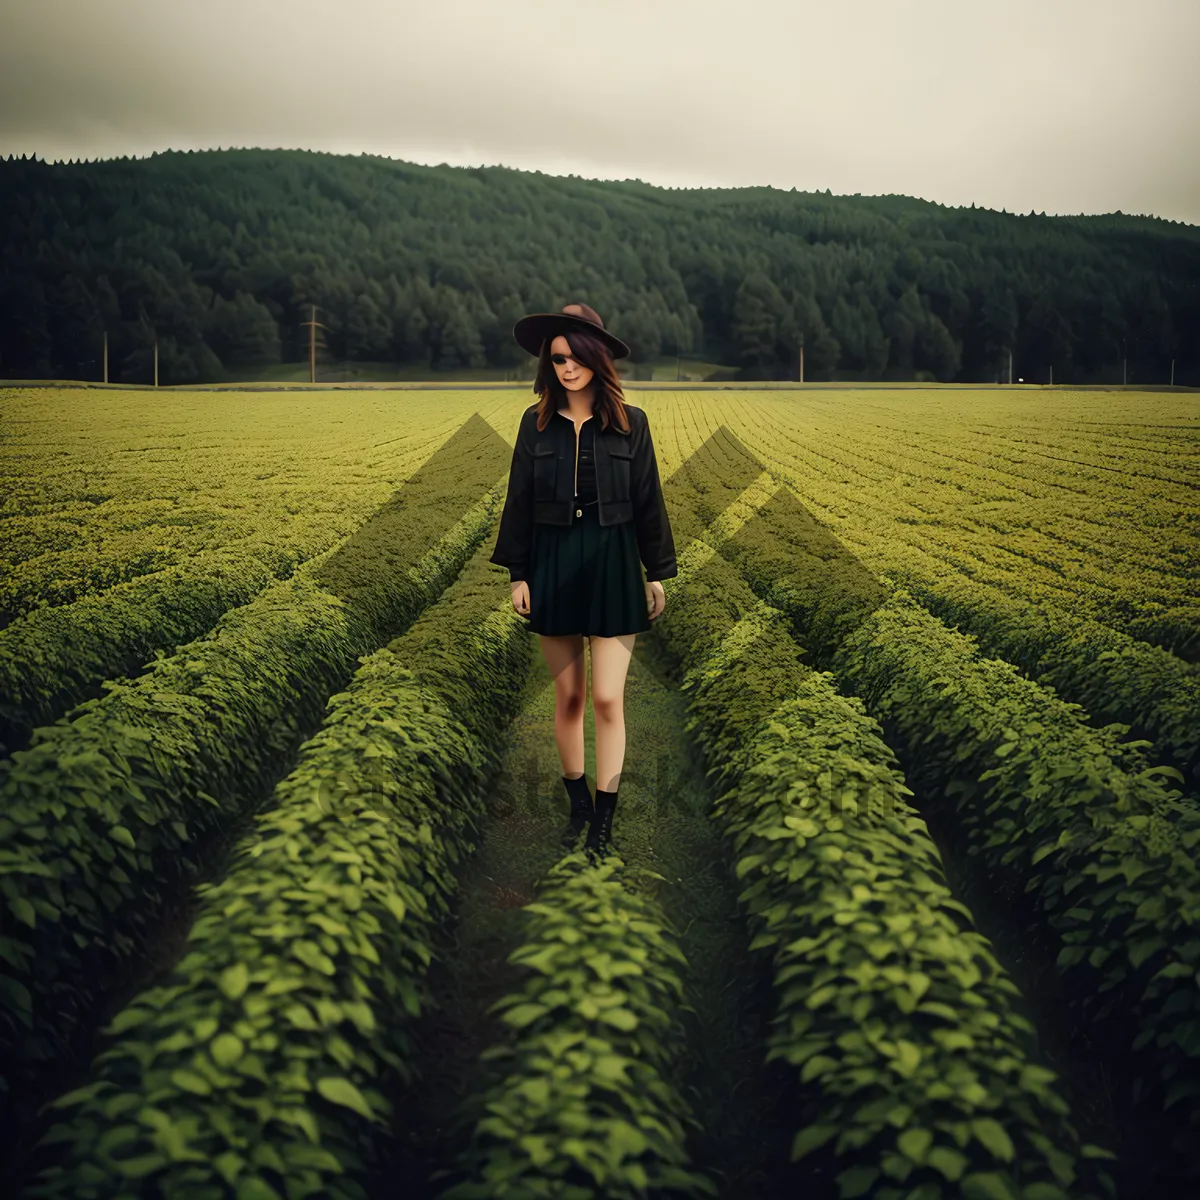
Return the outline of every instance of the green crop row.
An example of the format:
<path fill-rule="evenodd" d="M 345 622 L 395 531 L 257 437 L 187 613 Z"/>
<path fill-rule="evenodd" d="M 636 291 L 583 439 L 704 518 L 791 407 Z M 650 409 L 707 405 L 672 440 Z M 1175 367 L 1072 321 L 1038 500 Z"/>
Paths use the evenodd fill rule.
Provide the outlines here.
<path fill-rule="evenodd" d="M 950 894 L 936 846 L 905 797 L 910 795 L 876 724 L 856 698 L 838 695 L 830 676 L 807 667 L 781 613 L 758 602 L 731 566 L 694 543 L 682 560 L 660 628 L 683 672 L 691 728 L 695 728 L 720 794 L 713 814 L 736 850 L 737 874 L 748 882 L 740 897 L 758 931 L 752 946 L 772 949 L 777 1004 L 768 1056 L 798 1067 L 800 1126 L 793 1141 L 793 1159 L 814 1154 L 827 1173 L 836 1173 L 841 1197 L 871 1195 L 886 1200 L 951 1197 L 1027 1200 L 1102 1195 L 1112 1187 L 1096 1159 L 1112 1155 L 1080 1143 L 1052 1073 L 1034 1060 L 1031 1026 L 1013 1010 L 1019 994 L 963 905 Z"/>
<path fill-rule="evenodd" d="M 276 777 L 304 733 L 318 725 L 328 693 L 348 679 L 357 658 L 412 621 L 451 581 L 494 523 L 497 495 L 491 491 L 430 550 L 429 526 L 399 513 L 373 537 L 358 536 L 258 595 L 249 605 L 227 612 L 210 634 L 157 661 L 136 681 L 109 682 L 107 695 L 79 706 L 68 720 L 36 730 L 32 746 L 0 764 L 0 959 L 0 1042 L 6 1073 L 61 1055 L 67 1036 L 191 878 L 208 835 L 229 825 Z"/>
<path fill-rule="evenodd" d="M 793 632 L 881 722 L 889 740 L 911 760 L 912 783 L 930 802 L 952 806 L 951 834 L 983 868 L 994 898 L 1034 929 L 1057 964 L 1073 1003 L 1072 1022 L 1097 1040 L 1124 1087 L 1122 1128 L 1129 1146 L 1149 1146 L 1147 1162 L 1195 1177 L 1198 1167 L 1193 1148 L 1200 1128 L 1200 910 L 1200 811 L 1157 777 L 1183 778 L 1176 767 L 1150 765 L 1147 741 L 1122 741 L 1129 725 L 1090 726 L 1081 706 L 1020 675 L 1012 664 L 982 657 L 975 638 L 949 629 L 903 591 L 870 574 L 800 507 L 785 497 L 718 546 L 760 598 L 786 612 Z"/>
<path fill-rule="evenodd" d="M 27 535 L 22 546 L 18 544 L 19 532 L 12 530 L 12 541 L 5 539 L 6 558 L 0 566 L 0 627 L 45 607 L 67 605 L 83 597 L 174 566 L 182 556 L 179 548 L 162 545 L 158 530 L 127 531 L 102 553 L 93 545 L 78 545 L 79 528 L 71 525 L 72 544 L 58 548 L 52 540 L 37 546 Z M 10 561 L 7 557 L 24 551 L 31 552 L 21 561 Z"/>
<path fill-rule="evenodd" d="M 8 475 L 5 479 L 5 487 L 0 499 L 0 527 L 4 532 L 2 564 L 7 572 L 38 557 L 65 553 L 79 544 L 80 531 L 76 512 L 46 512 L 37 510 L 45 504 L 42 487 L 36 473 L 27 469 L 19 475 Z M 11 599 L 12 593 L 6 590 L 0 591 L 0 598 L 8 597 L 0 603 L 0 620 L 7 620 L 13 615 Z"/>
<path fill-rule="evenodd" d="M 982 658 L 973 639 L 949 630 L 901 589 L 848 636 L 833 660 L 836 671 L 920 765 L 921 777 L 954 807 L 958 835 L 1012 905 L 1031 904 L 1053 948 L 1079 1020 L 1104 1044 L 1123 1047 L 1117 1066 L 1132 1084 L 1128 1100 L 1172 1138 L 1187 1171 L 1196 1172 L 1195 1146 L 1200 1127 L 1200 961 L 1200 812 L 1157 778 L 1175 768 L 1146 766 L 1141 742 L 1121 743 L 1127 725 L 1092 728 L 1081 722 L 1079 708 L 1022 676 L 1009 663 Z"/>
<path fill-rule="evenodd" d="M 675 1078 L 683 1043 L 677 1015 L 683 1005 L 683 987 L 676 967 L 687 962 L 657 901 L 636 890 L 621 860 L 610 857 L 597 866 L 586 866 L 582 854 L 569 854 L 549 871 L 535 902 L 527 905 L 529 936 L 508 958 L 530 969 L 524 986 L 491 1006 L 514 1031 L 512 1043 L 492 1046 L 481 1057 L 509 1064 L 506 1076 L 488 1091 L 460 1167 L 464 1177 L 442 1193 L 444 1200 L 532 1200 L 536 1197 L 619 1200 L 665 1194 L 679 1197 L 718 1194 L 714 1182 L 690 1167 L 685 1144 L 688 1128 L 699 1129 Z"/>
<path fill-rule="evenodd" d="M 261 546 L 253 550 L 208 550 L 180 565 L 118 585 L 100 595 L 87 596 L 65 606 L 42 608 L 0 631 L 0 747 L 10 753 L 27 745 L 32 731 L 98 692 L 101 682 L 134 672 L 158 650 L 196 639 L 230 609 L 247 603 L 275 579 L 289 576 L 302 559 Z"/>
<path fill-rule="evenodd" d="M 930 581 L 909 571 L 893 570 L 888 572 L 934 615 L 949 623 L 957 622 L 977 639 L 986 654 L 1005 659 L 1102 720 L 1125 723 L 1152 740 L 1155 752 L 1178 768 L 1185 778 L 1200 779 L 1200 671 L 1165 649 L 1142 642 L 1108 626 L 1046 606 L 1031 606 L 960 577 Z"/>
<path fill-rule="evenodd" d="M 95 1060 L 91 1082 L 54 1102 L 62 1119 L 44 1138 L 41 1151 L 54 1159 L 25 1192 L 31 1197 L 159 1196 L 187 1200 L 228 1195 L 251 1200 L 363 1197 L 378 1140 L 391 1114 L 386 1092 L 395 1082 L 412 1083 L 412 1023 L 431 1002 L 425 978 L 436 924 L 447 915 L 460 859 L 474 848 L 485 780 L 499 762 L 506 726 L 518 705 L 533 645 L 507 600 L 506 573 L 486 562 L 482 549 L 444 597 L 391 645 L 365 658 L 346 691 L 332 697 L 324 726 L 303 748 L 294 771 L 276 786 L 272 810 L 256 817 L 260 830 L 242 843 L 225 880 L 200 886 L 201 910 L 189 934 L 189 951 L 163 984 L 139 994 L 110 1024 L 115 1042 Z"/>

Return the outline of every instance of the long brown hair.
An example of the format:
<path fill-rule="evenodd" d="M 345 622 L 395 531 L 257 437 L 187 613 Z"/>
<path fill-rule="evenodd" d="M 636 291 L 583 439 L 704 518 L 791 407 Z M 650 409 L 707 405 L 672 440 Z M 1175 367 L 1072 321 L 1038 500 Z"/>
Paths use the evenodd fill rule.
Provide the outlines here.
<path fill-rule="evenodd" d="M 621 433 L 629 434 L 630 425 L 625 406 L 622 387 L 608 345 L 596 335 L 580 327 L 571 328 L 565 325 L 559 332 L 566 337 L 574 359 L 594 372 L 591 386 L 594 397 L 593 411 L 599 418 L 602 431 L 612 425 Z M 537 430 L 544 431 L 557 410 L 568 405 L 567 391 L 560 382 L 550 357 L 550 349 L 556 334 L 544 338 L 532 391 L 541 397 L 537 412 Z M 585 316 L 600 319 L 587 305 L 579 304 L 578 308 Z"/>

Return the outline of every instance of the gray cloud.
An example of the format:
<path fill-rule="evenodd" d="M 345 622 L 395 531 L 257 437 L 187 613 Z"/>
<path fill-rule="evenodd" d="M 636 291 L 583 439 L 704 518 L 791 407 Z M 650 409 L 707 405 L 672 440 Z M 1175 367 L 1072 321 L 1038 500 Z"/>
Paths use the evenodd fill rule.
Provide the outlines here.
<path fill-rule="evenodd" d="M 384 0 L 209 0 L 198 6 L 171 0 L 6 0 L 0 19 L 0 155 L 34 153 L 49 159 L 142 155 L 165 148 L 280 146 L 382 154 L 420 163 L 491 164 L 596 178 L 638 177 L 663 186 L 751 186 L 914 195 L 941 202 L 1052 213 L 1141 212 L 1200 224 L 1200 75 L 1193 63 L 1200 32 L 1197 0 L 1010 0 L 1000 7 L 974 0 L 600 0 L 588 5 L 541 0 L 444 0 L 424 5 Z"/>

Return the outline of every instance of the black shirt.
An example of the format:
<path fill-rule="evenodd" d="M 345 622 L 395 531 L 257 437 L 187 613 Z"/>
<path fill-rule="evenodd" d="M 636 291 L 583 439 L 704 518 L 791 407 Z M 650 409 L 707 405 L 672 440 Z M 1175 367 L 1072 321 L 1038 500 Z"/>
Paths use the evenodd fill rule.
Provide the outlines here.
<path fill-rule="evenodd" d="M 586 421 L 579 430 L 578 472 L 576 498 L 580 503 L 589 503 L 597 500 L 597 491 L 594 448 L 595 438 L 594 430 L 597 418 L 593 417 Z"/>
<path fill-rule="evenodd" d="M 575 501 L 581 504 L 595 503 L 598 499 L 595 462 L 595 429 L 598 418 L 593 415 L 581 425 L 578 432 L 578 469 Z M 569 467 L 575 479 L 576 464 L 573 449 Z M 574 425 L 574 421 L 566 412 L 559 410 L 557 414 Z"/>

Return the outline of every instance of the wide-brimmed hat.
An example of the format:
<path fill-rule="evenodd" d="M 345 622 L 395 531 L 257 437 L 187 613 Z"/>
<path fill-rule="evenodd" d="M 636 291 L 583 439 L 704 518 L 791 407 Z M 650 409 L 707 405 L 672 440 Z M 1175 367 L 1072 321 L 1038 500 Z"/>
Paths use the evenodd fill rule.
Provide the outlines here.
<path fill-rule="evenodd" d="M 520 346 L 533 356 L 539 356 L 543 341 L 576 328 L 581 328 L 598 336 L 608 345 L 615 360 L 629 356 L 630 350 L 629 346 L 613 334 L 605 329 L 601 317 L 589 306 L 579 303 L 566 304 L 561 312 L 528 314 L 517 321 L 513 328 L 513 336 Z"/>

